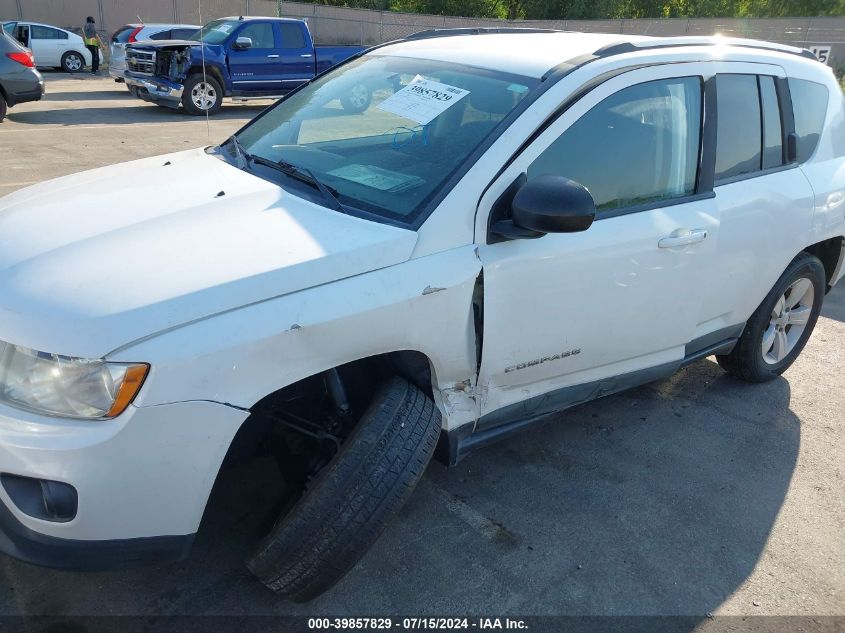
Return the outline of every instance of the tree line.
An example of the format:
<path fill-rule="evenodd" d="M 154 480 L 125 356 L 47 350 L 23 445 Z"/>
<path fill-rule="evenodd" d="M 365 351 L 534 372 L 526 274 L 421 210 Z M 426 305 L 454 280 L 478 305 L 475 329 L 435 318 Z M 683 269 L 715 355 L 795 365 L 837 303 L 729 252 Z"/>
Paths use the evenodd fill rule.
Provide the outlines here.
<path fill-rule="evenodd" d="M 613 19 L 703 17 L 782 17 L 845 16 L 845 0 L 311 0 L 317 4 L 441 15 L 511 19 Z"/>

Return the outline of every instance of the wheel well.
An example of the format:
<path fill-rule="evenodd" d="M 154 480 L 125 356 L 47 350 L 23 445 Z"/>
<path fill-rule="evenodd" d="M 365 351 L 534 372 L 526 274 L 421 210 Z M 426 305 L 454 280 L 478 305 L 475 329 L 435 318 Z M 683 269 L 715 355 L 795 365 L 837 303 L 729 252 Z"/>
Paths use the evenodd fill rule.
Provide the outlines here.
<path fill-rule="evenodd" d="M 825 268 L 827 288 L 830 289 L 830 284 L 843 256 L 843 237 L 840 236 L 826 240 L 805 248 L 804 251 L 816 256 L 822 263 Z"/>
<path fill-rule="evenodd" d="M 205 66 L 205 74 L 211 76 L 220 83 L 221 87 L 225 89 L 225 83 L 219 70 L 213 66 Z M 189 69 L 186 78 L 196 74 L 203 74 L 203 66 L 194 66 Z"/>
<path fill-rule="evenodd" d="M 216 478 L 214 489 L 207 505 L 204 522 L 221 514 L 216 508 L 237 507 L 239 515 L 257 517 L 259 533 L 266 533 L 278 517 L 285 514 L 301 496 L 316 475 L 340 449 L 341 442 L 348 437 L 368 407 L 376 390 L 388 376 L 400 375 L 416 385 L 431 397 L 432 373 L 429 359 L 422 352 L 400 351 L 354 361 L 314 375 L 271 393 L 255 404 L 230 445 Z M 335 399 L 347 399 L 345 405 Z"/>
<path fill-rule="evenodd" d="M 431 364 L 428 357 L 420 352 L 408 350 L 393 352 L 357 360 L 308 377 L 269 394 L 250 408 L 250 415 L 242 425 L 231 444 L 224 464 L 241 463 L 276 450 L 289 450 L 290 435 L 283 432 L 280 445 L 280 413 L 292 413 L 294 419 L 316 418 L 318 424 L 324 422 L 324 418 L 340 418 L 328 421 L 328 428 L 332 425 L 350 428 L 339 428 L 338 432 L 344 437 L 349 433 L 368 406 L 376 390 L 389 376 L 399 375 L 414 384 L 431 398 L 433 393 Z M 344 397 L 348 400 L 344 405 L 337 400 Z"/>

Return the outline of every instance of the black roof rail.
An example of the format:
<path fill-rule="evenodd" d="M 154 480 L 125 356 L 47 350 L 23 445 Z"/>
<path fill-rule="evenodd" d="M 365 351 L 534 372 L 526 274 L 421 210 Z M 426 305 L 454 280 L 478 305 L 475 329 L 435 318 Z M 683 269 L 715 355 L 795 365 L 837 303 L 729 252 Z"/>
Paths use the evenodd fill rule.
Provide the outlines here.
<path fill-rule="evenodd" d="M 718 36 L 677 36 L 652 39 L 616 42 L 600 48 L 593 53 L 596 57 L 607 57 L 626 53 L 664 48 L 699 46 L 714 46 L 719 45 L 775 51 L 800 56 L 818 61 L 817 57 L 809 50 L 765 41 L 740 38 L 730 38 Z"/>
<path fill-rule="evenodd" d="M 470 35 L 495 34 L 517 34 L 540 33 L 552 33 L 561 31 L 550 29 L 509 27 L 457 27 L 453 28 L 431 29 L 414 33 L 402 39 L 407 40 L 414 40 L 453 36 Z"/>

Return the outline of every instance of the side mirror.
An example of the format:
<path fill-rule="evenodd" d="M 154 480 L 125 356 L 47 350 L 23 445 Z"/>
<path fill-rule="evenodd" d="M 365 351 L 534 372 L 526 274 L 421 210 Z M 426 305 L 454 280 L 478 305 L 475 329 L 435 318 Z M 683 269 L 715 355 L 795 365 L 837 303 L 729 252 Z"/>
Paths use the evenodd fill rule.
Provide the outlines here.
<path fill-rule="evenodd" d="M 243 50 L 248 49 L 252 47 L 252 39 L 248 37 L 237 37 L 232 47 L 237 50 Z"/>
<path fill-rule="evenodd" d="M 548 233 L 567 233 L 584 231 L 589 228 L 595 219 L 596 211 L 594 200 L 589 192 L 583 185 L 561 176 L 545 175 L 526 182 L 524 175 L 511 186 L 510 219 L 500 219 L 490 224 L 490 232 L 500 237 L 490 242 L 512 239 L 536 238 Z"/>

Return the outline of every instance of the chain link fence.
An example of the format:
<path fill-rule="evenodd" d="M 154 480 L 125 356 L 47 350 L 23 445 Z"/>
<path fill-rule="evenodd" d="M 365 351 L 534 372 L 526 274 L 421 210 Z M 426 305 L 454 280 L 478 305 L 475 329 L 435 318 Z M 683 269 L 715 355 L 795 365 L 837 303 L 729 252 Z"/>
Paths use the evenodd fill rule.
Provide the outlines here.
<path fill-rule="evenodd" d="M 802 47 L 829 46 L 834 63 L 845 62 L 845 18 L 784 18 L 780 19 L 680 18 L 673 19 L 513 21 L 402 13 L 273 0 L 146 0 L 142 3 L 130 3 L 125 0 L 0 0 L 0 20 L 22 19 L 43 22 L 78 31 L 87 15 L 94 16 L 103 36 L 107 36 L 122 25 L 135 22 L 155 22 L 201 24 L 218 17 L 246 15 L 283 16 L 307 19 L 316 43 L 373 45 L 402 38 L 419 31 L 433 28 L 513 26 L 591 32 L 665 36 L 717 34 L 765 40 Z"/>

